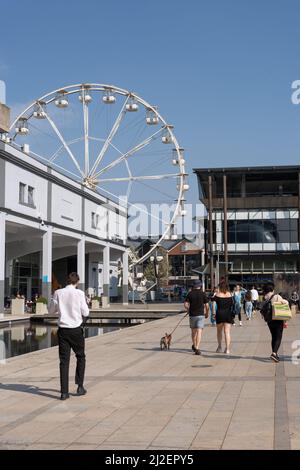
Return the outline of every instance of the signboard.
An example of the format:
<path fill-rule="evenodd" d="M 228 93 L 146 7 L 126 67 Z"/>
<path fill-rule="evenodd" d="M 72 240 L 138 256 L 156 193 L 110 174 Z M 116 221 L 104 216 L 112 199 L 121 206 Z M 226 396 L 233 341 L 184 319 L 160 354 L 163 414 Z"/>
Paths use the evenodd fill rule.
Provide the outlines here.
<path fill-rule="evenodd" d="M 199 278 L 199 276 L 169 276 L 169 279 L 172 280 L 198 280 Z"/>

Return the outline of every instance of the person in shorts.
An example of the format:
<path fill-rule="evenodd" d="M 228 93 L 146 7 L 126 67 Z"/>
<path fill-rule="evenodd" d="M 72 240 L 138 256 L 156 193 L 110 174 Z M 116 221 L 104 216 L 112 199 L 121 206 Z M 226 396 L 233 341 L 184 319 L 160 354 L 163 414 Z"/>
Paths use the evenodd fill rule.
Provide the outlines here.
<path fill-rule="evenodd" d="M 186 297 L 184 304 L 185 308 L 188 310 L 189 314 L 191 332 L 192 340 L 192 349 L 196 355 L 201 355 L 200 346 L 201 339 L 202 335 L 202 331 L 204 327 L 204 322 L 205 318 L 208 318 L 209 312 L 209 303 L 208 299 L 202 289 L 202 282 L 199 280 L 194 282 L 193 288 Z"/>

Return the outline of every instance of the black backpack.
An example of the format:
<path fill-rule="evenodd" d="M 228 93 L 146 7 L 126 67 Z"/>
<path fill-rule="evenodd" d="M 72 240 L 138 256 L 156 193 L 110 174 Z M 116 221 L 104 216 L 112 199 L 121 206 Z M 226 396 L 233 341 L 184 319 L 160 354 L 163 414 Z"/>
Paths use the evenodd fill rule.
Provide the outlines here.
<path fill-rule="evenodd" d="M 269 300 L 262 302 L 262 303 L 259 309 L 262 316 L 267 323 L 272 321 L 272 306 L 271 301 L 275 294 L 273 294 L 273 295 Z"/>

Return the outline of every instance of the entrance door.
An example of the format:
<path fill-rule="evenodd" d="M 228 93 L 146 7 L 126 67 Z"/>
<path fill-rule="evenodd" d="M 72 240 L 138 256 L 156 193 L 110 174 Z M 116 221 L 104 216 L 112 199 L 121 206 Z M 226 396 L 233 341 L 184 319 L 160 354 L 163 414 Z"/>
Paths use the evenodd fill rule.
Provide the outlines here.
<path fill-rule="evenodd" d="M 32 296 L 32 282 L 31 277 L 21 277 L 19 278 L 18 289 L 19 293 L 25 296 L 25 298 L 30 300 Z"/>

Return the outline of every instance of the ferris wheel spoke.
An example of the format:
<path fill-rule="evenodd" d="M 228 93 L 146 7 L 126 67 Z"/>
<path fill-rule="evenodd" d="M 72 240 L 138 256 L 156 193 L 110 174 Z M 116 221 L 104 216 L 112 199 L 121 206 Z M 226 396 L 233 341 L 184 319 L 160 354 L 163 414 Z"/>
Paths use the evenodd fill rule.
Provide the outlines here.
<path fill-rule="evenodd" d="M 110 164 L 103 168 L 92 176 L 97 177 L 102 174 L 106 172 L 123 161 L 151 143 L 162 131 L 165 127 L 163 127 L 157 131 L 153 134 L 137 145 L 125 153 L 121 155 L 121 157 L 110 163 Z"/>
<path fill-rule="evenodd" d="M 55 124 L 53 120 L 48 114 L 46 111 L 41 108 L 42 109 L 48 121 L 55 133 L 57 135 L 63 146 L 72 160 L 77 169 L 84 178 L 84 174 L 81 169 L 75 157 L 71 151 L 65 140 Z"/>
<path fill-rule="evenodd" d="M 53 163 L 58 156 L 61 151 L 64 147 L 62 144 L 51 156 L 49 159 L 49 163 Z M 84 137 L 80 137 L 67 142 L 68 145 L 76 143 L 84 139 L 82 138 Z"/>
<path fill-rule="evenodd" d="M 64 170 L 62 171 L 65 172 L 69 174 L 73 177 L 76 178 L 77 181 L 81 181 L 81 179 L 79 179 L 79 176 L 73 172 L 61 166 L 54 162 L 52 162 L 52 166 L 54 167 L 54 166 L 60 170 Z M 32 151 L 30 151 L 30 154 L 48 163 L 49 163 L 49 158 L 44 157 L 37 153 Z"/>
<path fill-rule="evenodd" d="M 125 116 L 126 112 L 126 105 L 129 99 L 130 95 L 129 94 L 124 102 L 120 112 L 116 120 L 113 125 L 109 134 L 100 152 L 97 157 L 89 174 L 89 176 L 95 176 L 95 173 L 105 154 L 121 123 L 124 116 Z"/>
<path fill-rule="evenodd" d="M 121 182 L 132 181 L 153 180 L 160 180 L 168 178 L 174 178 L 182 176 L 179 174 L 165 174 L 163 175 L 156 175 L 138 176 L 134 176 L 130 175 L 127 177 L 114 178 L 98 179 L 98 183 L 109 182 Z"/>
<path fill-rule="evenodd" d="M 127 201 L 127 205 L 128 207 L 132 207 L 137 209 L 141 212 L 144 213 L 153 219 L 154 219 L 164 224 L 169 227 L 171 223 L 171 221 L 164 220 L 164 219 L 144 209 L 140 205 Z M 110 196 L 111 196 L 115 198 L 119 201 L 120 201 L 120 196 L 113 193 L 112 192 L 101 187 L 99 189 Z M 172 221 L 174 217 L 174 215 L 173 214 L 171 217 Z"/>
<path fill-rule="evenodd" d="M 84 128 L 84 163 L 85 161 L 84 168 L 84 172 L 86 177 L 88 176 L 89 170 L 89 116 L 88 105 L 85 99 L 82 99 L 83 112 Z M 84 90 L 83 93 L 85 93 Z"/>

